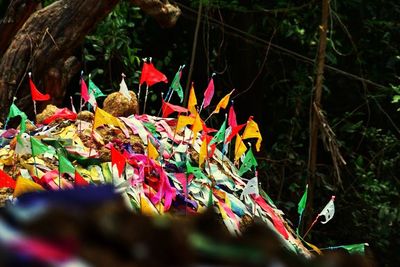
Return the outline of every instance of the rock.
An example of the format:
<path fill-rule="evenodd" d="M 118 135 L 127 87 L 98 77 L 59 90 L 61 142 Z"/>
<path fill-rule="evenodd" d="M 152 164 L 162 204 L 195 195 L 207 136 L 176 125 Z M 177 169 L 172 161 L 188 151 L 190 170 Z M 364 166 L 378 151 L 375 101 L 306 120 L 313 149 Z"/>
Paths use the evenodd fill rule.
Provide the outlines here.
<path fill-rule="evenodd" d="M 139 112 L 139 106 L 136 95 L 133 91 L 129 91 L 129 92 L 131 96 L 131 100 L 130 101 L 123 95 L 119 92 L 115 92 L 107 96 L 103 104 L 103 109 L 107 112 L 111 114 L 116 117 L 127 117 L 133 114 L 138 114 Z"/>
<path fill-rule="evenodd" d="M 53 115 L 57 112 L 58 108 L 55 106 L 51 104 L 48 104 L 45 109 L 40 113 L 36 115 L 36 123 L 38 124 L 42 124 L 45 119 Z"/>
<path fill-rule="evenodd" d="M 94 116 L 94 114 L 92 112 L 88 111 L 84 110 L 86 111 L 82 111 L 78 113 L 77 119 L 88 122 L 93 122 Z"/>

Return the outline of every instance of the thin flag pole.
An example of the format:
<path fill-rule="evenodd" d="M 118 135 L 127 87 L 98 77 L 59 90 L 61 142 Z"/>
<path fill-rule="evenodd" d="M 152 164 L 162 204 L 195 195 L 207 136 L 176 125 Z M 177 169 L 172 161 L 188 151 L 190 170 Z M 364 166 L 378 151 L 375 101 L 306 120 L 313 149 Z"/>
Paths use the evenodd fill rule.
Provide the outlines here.
<path fill-rule="evenodd" d="M 5 122 L 4 129 L 5 131 L 9 122 L 9 118 L 10 119 L 8 115 L 7 118 Z M 13 98 L 12 104 L 14 104 L 17 99 L 18 98 L 14 97 Z"/>
<path fill-rule="evenodd" d="M 148 95 L 149 87 L 146 83 L 145 101 L 144 103 L 143 114 L 145 114 L 146 107 Z"/>
<path fill-rule="evenodd" d="M 161 111 L 165 111 L 163 109 L 163 103 L 161 103 L 161 107 L 158 113 L 158 117 L 160 117 Z M 162 91 L 161 93 L 161 98 L 162 102 L 165 101 L 163 97 L 164 97 L 164 93 Z"/>
<path fill-rule="evenodd" d="M 81 112 L 83 107 L 83 103 L 82 92 L 80 92 L 80 107 L 79 112 Z M 83 73 L 84 73 L 82 69 L 81 74 L 80 84 L 82 88 L 82 83 L 81 85 L 82 81 Z"/>
<path fill-rule="evenodd" d="M 315 219 L 306 232 L 303 236 L 302 238 L 304 239 L 313 227 L 317 222 L 320 216 L 319 213 Z"/>

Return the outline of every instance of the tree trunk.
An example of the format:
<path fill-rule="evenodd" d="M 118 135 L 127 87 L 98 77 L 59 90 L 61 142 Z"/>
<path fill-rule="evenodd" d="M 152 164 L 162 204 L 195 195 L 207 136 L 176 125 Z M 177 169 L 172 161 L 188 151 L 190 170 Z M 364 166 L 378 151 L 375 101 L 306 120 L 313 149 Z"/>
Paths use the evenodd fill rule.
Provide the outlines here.
<path fill-rule="evenodd" d="M 36 9 L 40 2 L 33 0 L 15 0 L 10 3 L 7 9 L 6 13 L 4 17 L 0 23 L 0 31 L 1 35 L 0 44 L 0 57 L 4 54 L 10 43 L 13 38 L 17 32 L 31 15 Z"/>
<path fill-rule="evenodd" d="M 45 87 L 52 97 L 51 102 L 57 105 L 61 104 L 64 98 L 67 84 L 71 77 L 79 71 L 79 61 L 73 57 L 74 50 L 80 47 L 85 37 L 106 15 L 110 13 L 119 0 L 60 0 L 32 14 L 10 43 L 0 62 L 0 120 L 4 120 L 7 115 L 13 96 L 17 97 L 16 105 L 29 114 L 34 113 L 27 80 L 27 73 L 31 71 L 34 80 L 39 89 L 43 92 Z M 142 7 L 159 21 L 167 24 L 163 26 L 170 26 L 174 24 L 180 14 L 179 8 L 164 0 L 130 0 L 135 4 Z M 152 2 L 155 10 L 150 10 Z"/>
<path fill-rule="evenodd" d="M 314 219 L 312 217 L 316 175 L 317 152 L 318 142 L 318 134 L 320 125 L 318 115 L 313 107 L 315 105 L 320 108 L 321 102 L 322 89 L 324 74 L 325 61 L 327 41 L 327 35 L 329 12 L 329 0 L 322 0 L 322 15 L 321 24 L 319 28 L 320 30 L 319 46 L 318 51 L 316 75 L 316 80 L 314 90 L 314 96 L 312 102 L 310 106 L 310 112 L 312 115 L 310 126 L 310 144 L 309 148 L 308 177 L 308 194 L 306 214 L 308 218 L 306 216 L 306 222 L 310 222 Z"/>

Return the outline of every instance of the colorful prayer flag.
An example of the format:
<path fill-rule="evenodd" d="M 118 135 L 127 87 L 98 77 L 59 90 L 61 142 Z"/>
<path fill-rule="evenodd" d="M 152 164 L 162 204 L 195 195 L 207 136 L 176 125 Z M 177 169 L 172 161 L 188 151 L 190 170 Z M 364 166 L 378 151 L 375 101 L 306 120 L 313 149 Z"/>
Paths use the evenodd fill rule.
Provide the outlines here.
<path fill-rule="evenodd" d="M 207 87 L 204 93 L 203 106 L 203 108 L 205 108 L 210 105 L 210 103 L 214 94 L 214 81 L 212 76 Z"/>
<path fill-rule="evenodd" d="M 41 154 L 43 154 L 49 150 L 48 146 L 47 146 L 40 141 L 33 137 L 30 138 L 31 143 L 32 157 L 35 157 Z"/>
<path fill-rule="evenodd" d="M 208 157 L 208 155 L 207 142 L 206 137 L 204 137 L 200 148 L 199 159 L 199 167 L 202 167 L 203 164 Z"/>
<path fill-rule="evenodd" d="M 180 115 L 178 118 L 178 119 L 175 131 L 176 132 L 180 131 L 180 130 L 188 125 L 192 125 L 194 122 L 195 118 L 188 116 Z"/>
<path fill-rule="evenodd" d="M 235 147 L 235 156 L 234 160 L 236 161 L 246 152 L 247 148 L 240 136 L 240 135 L 237 134 L 236 136 Z"/>
<path fill-rule="evenodd" d="M 240 197 L 240 199 L 243 199 L 245 196 L 250 195 L 255 195 L 255 196 L 259 195 L 258 181 L 258 177 L 256 175 L 255 177 L 249 180 L 246 185 Z"/>
<path fill-rule="evenodd" d="M 148 157 L 154 160 L 157 160 L 159 156 L 159 154 L 157 150 L 150 139 L 148 137 L 148 142 L 147 151 Z"/>
<path fill-rule="evenodd" d="M 225 136 L 226 130 L 227 119 L 225 117 L 225 119 L 219 130 L 214 136 L 210 143 L 211 144 L 217 143 L 217 144 L 224 141 L 225 140 Z"/>
<path fill-rule="evenodd" d="M 162 117 L 164 118 L 168 117 L 171 113 L 175 112 L 182 113 L 188 112 L 188 110 L 186 108 L 176 105 L 171 104 L 167 102 L 162 99 Z"/>
<path fill-rule="evenodd" d="M 119 119 L 110 114 L 98 107 L 96 107 L 94 118 L 93 127 L 93 129 L 95 129 L 101 126 L 106 124 L 110 126 L 114 126 L 124 129 L 125 127 L 119 120 Z"/>
<path fill-rule="evenodd" d="M 89 101 L 90 98 L 87 86 L 82 76 L 80 80 L 81 86 L 81 96 L 84 101 L 84 104 Z"/>
<path fill-rule="evenodd" d="M 32 100 L 35 101 L 45 101 L 50 99 L 50 95 L 48 94 L 42 94 L 36 87 L 31 78 L 29 78 L 29 82 L 30 86 Z"/>
<path fill-rule="evenodd" d="M 202 121 L 199 115 L 196 110 L 196 115 L 192 126 L 193 138 L 193 144 L 196 139 L 197 139 L 197 135 L 200 130 L 202 130 Z"/>
<path fill-rule="evenodd" d="M 16 184 L 15 180 L 2 170 L 0 168 L 0 188 L 8 188 L 15 189 Z"/>
<path fill-rule="evenodd" d="M 335 196 L 332 196 L 331 199 L 321 212 L 319 213 L 318 217 L 324 216 L 325 217 L 325 221 L 321 221 L 322 224 L 325 224 L 330 221 L 333 217 L 335 212 L 335 208 L 334 204 Z"/>
<path fill-rule="evenodd" d="M 78 186 L 88 186 L 89 184 L 79 173 L 76 169 L 75 171 L 75 177 L 74 175 L 75 179 L 74 178 L 75 182 L 75 185 Z"/>
<path fill-rule="evenodd" d="M 229 102 L 230 97 L 231 95 L 234 91 L 233 89 L 232 91 L 223 97 L 217 105 L 214 111 L 212 112 L 215 114 L 219 113 L 221 108 L 224 109 L 226 108 Z"/>
<path fill-rule="evenodd" d="M 173 91 L 177 92 L 178 95 L 180 99 L 181 104 L 182 103 L 184 98 L 183 95 L 183 91 L 182 87 L 180 83 L 180 80 L 182 76 L 182 71 L 183 67 L 180 67 L 178 71 L 176 73 L 170 87 Z"/>
<path fill-rule="evenodd" d="M 257 138 L 256 146 L 256 150 L 259 151 L 260 151 L 261 144 L 262 140 L 262 137 L 257 124 L 251 117 L 247 123 L 247 124 L 243 134 L 242 137 L 243 140 L 251 138 Z"/>
<path fill-rule="evenodd" d="M 308 190 L 308 185 L 307 185 L 303 195 L 299 203 L 298 204 L 298 214 L 301 216 L 305 209 L 307 200 Z"/>
<path fill-rule="evenodd" d="M 72 164 L 63 154 L 59 153 L 58 155 L 59 163 L 59 173 L 61 174 L 66 173 L 71 174 L 75 173 L 75 168 Z"/>
<path fill-rule="evenodd" d="M 168 81 L 167 77 L 162 73 L 154 67 L 153 63 L 149 62 L 151 63 L 144 62 L 141 75 L 140 81 L 140 85 L 144 84 L 145 83 L 149 86 L 151 86 L 157 83 L 162 82 L 167 83 Z"/>
<path fill-rule="evenodd" d="M 197 104 L 197 100 L 195 92 L 193 82 L 192 84 L 189 95 L 188 104 L 188 109 L 191 113 L 192 114 L 196 114 L 197 112 L 196 106 Z"/>
<path fill-rule="evenodd" d="M 232 138 L 238 134 L 241 130 L 242 129 L 247 125 L 246 123 L 244 124 L 238 125 L 232 128 L 230 133 L 226 139 L 225 142 L 228 143 L 232 140 Z"/>
<path fill-rule="evenodd" d="M 117 167 L 118 172 L 119 176 L 121 176 L 123 172 L 126 163 L 126 159 L 112 144 L 111 146 L 111 158 L 112 166 L 116 165 Z"/>
<path fill-rule="evenodd" d="M 24 133 L 26 129 L 26 125 L 27 115 L 23 112 L 13 103 L 12 103 L 7 119 L 13 118 L 14 117 L 19 116 L 21 117 L 20 128 L 20 133 Z"/>
<path fill-rule="evenodd" d="M 251 147 L 246 154 L 242 164 L 239 170 L 239 175 L 242 176 L 242 175 L 253 167 L 257 167 L 257 162 L 254 156 Z"/>
<path fill-rule="evenodd" d="M 24 178 L 21 176 L 20 175 L 17 179 L 15 186 L 15 188 L 13 194 L 14 197 L 18 197 L 26 193 L 39 191 L 43 191 L 44 190 L 43 187 L 31 180 Z"/>
<path fill-rule="evenodd" d="M 228 120 L 228 124 L 233 130 L 237 125 L 236 114 L 234 110 L 233 103 L 230 107 L 229 112 Z"/>
<path fill-rule="evenodd" d="M 122 74 L 122 79 L 120 84 L 120 88 L 119 92 L 124 96 L 130 101 L 131 100 L 131 96 L 129 92 L 128 88 L 124 79 L 124 74 Z"/>

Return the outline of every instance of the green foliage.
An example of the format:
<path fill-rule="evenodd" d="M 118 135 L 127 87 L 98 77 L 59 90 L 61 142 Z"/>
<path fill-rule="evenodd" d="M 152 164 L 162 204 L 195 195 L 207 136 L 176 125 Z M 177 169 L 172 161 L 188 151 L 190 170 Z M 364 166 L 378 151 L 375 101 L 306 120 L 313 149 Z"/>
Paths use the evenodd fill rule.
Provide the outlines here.
<path fill-rule="evenodd" d="M 140 60 L 138 56 L 139 48 L 142 44 L 136 29 L 143 19 L 138 8 L 133 6 L 127 2 L 123 1 L 100 23 L 94 33 L 86 37 L 85 44 L 83 50 L 83 60 L 85 63 L 85 69 L 89 71 L 93 78 L 103 87 L 105 92 L 110 92 L 116 90 L 121 79 L 121 72 L 128 74 L 126 81 L 129 87 L 138 81 L 139 74 L 138 69 L 140 65 Z"/>

